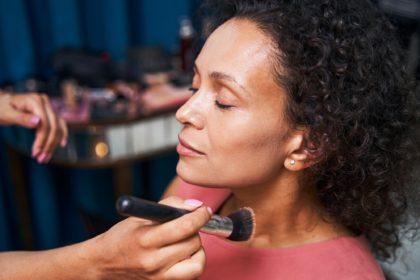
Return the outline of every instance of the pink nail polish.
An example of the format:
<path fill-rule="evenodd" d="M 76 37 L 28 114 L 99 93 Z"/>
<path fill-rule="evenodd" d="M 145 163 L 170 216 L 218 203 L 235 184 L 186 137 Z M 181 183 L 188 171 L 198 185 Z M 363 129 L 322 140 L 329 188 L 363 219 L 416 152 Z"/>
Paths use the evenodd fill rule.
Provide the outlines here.
<path fill-rule="evenodd" d="M 43 163 L 47 155 L 45 154 L 47 153 L 45 153 L 41 154 L 38 158 L 38 163 Z"/>
<path fill-rule="evenodd" d="M 62 139 L 61 144 L 60 142 L 60 146 L 64 148 L 67 144 L 67 139 Z"/>
<path fill-rule="evenodd" d="M 40 122 L 40 118 L 37 116 L 34 115 L 30 117 L 29 121 L 32 125 L 36 125 Z"/>
<path fill-rule="evenodd" d="M 207 207 L 207 210 L 211 216 L 213 213 L 213 211 L 211 207 Z"/>
<path fill-rule="evenodd" d="M 202 205 L 203 203 L 204 202 L 194 199 L 188 199 L 184 201 L 184 205 L 185 204 L 189 206 L 198 207 Z"/>

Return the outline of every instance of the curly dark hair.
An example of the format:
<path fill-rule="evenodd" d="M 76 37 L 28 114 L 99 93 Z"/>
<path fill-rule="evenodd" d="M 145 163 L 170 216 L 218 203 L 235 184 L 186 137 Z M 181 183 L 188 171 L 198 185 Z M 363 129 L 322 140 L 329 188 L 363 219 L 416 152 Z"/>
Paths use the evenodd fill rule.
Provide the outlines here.
<path fill-rule="evenodd" d="M 320 201 L 330 216 L 356 234 L 364 234 L 370 242 L 373 250 L 379 258 L 384 259 L 394 256 L 395 250 L 400 244 L 399 227 L 407 221 L 407 196 L 414 187 L 410 180 L 418 160 L 415 138 L 418 131 L 417 101 L 414 95 L 414 83 L 404 69 L 405 57 L 394 33 L 394 29 L 387 19 L 370 0 L 324 0 L 320 1 L 306 0 L 233 0 L 219 1 L 213 0 L 203 4 L 202 10 L 206 18 L 210 19 L 210 31 L 231 18 L 247 19 L 253 22 L 272 39 L 274 59 L 273 71 L 278 81 L 288 94 L 287 116 L 294 127 L 307 127 L 310 131 L 307 141 L 309 150 L 315 154 L 322 154 L 322 159 L 309 170 Z"/>

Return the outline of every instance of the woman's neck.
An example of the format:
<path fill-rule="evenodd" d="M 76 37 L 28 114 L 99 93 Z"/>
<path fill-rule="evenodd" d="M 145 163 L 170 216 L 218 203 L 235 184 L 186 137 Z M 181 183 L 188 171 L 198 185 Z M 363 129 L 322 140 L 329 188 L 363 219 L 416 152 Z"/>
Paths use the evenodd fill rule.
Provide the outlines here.
<path fill-rule="evenodd" d="M 226 215 L 241 207 L 247 206 L 253 209 L 255 214 L 256 227 L 254 236 L 250 241 L 243 242 L 245 246 L 265 248 L 270 248 L 289 247 L 318 242 L 331 239 L 350 234 L 345 228 L 332 222 L 328 222 L 322 208 L 317 199 L 314 188 L 310 186 L 303 186 L 299 182 L 299 180 L 295 173 L 287 173 L 287 176 L 283 176 L 277 180 L 263 185 L 244 188 L 232 188 L 233 194 L 221 209 L 221 214 Z"/>

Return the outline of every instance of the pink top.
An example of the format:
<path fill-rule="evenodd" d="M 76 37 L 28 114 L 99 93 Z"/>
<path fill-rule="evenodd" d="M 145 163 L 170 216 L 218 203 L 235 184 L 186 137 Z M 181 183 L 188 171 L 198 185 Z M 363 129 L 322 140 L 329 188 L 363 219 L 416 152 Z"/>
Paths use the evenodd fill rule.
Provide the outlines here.
<path fill-rule="evenodd" d="M 316 243 L 287 248 L 271 249 L 248 248 L 204 233 L 200 233 L 202 243 L 207 259 L 205 271 L 200 280 L 216 280 L 220 279 L 239 280 L 257 280 L 292 279 L 297 280 L 301 279 L 322 280 L 381 280 L 385 279 L 381 269 L 372 255 L 363 237 L 343 237 Z M 184 198 L 192 198 L 201 200 L 216 211 L 230 194 L 229 190 L 205 188 L 183 183 L 178 190 L 176 194 Z"/>

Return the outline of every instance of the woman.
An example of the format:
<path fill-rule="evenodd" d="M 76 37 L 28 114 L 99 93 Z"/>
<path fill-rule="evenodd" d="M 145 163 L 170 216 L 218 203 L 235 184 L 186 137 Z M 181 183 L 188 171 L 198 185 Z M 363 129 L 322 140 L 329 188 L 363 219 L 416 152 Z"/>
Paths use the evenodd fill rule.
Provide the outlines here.
<path fill-rule="evenodd" d="M 201 279 L 385 279 L 370 250 L 368 243 L 379 258 L 387 259 L 399 244 L 397 228 L 404 221 L 409 177 L 418 157 L 415 153 L 413 136 L 417 131 L 416 102 L 403 70 L 400 48 L 392 36 L 392 27 L 369 0 L 349 1 L 273 1 L 243 0 L 239 1 L 212 1 L 214 27 L 195 63 L 195 74 L 192 85 L 193 96 L 177 113 L 177 118 L 184 126 L 179 136 L 177 174 L 183 179 L 173 186 L 167 193 L 200 199 L 223 216 L 244 205 L 255 210 L 256 230 L 253 239 L 237 245 L 202 233 L 201 239 L 208 260 Z M 205 189 L 193 185 L 209 187 Z"/>

